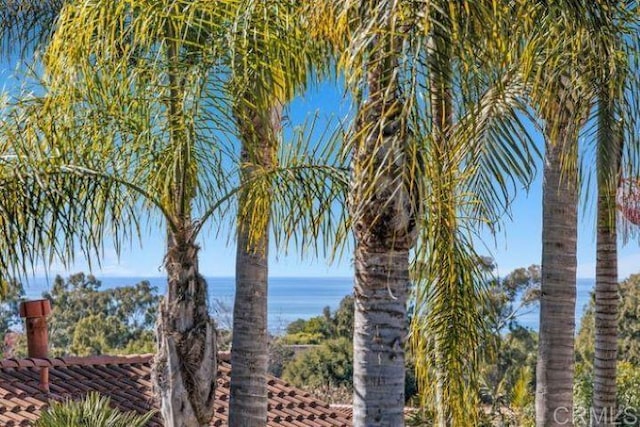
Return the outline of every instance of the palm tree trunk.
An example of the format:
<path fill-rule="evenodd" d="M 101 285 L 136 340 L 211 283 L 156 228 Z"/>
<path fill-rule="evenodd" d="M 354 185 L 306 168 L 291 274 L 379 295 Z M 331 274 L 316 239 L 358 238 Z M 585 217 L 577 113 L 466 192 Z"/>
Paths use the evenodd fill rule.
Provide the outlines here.
<path fill-rule="evenodd" d="M 234 307 L 231 358 L 232 368 L 230 386 L 230 415 L 229 426 L 234 427 L 260 427 L 266 425 L 268 400 L 266 378 L 268 366 L 268 324 L 267 313 L 268 263 L 270 195 L 253 192 L 253 197 L 248 197 L 248 188 L 241 196 L 238 224 L 236 263 L 236 289 Z M 261 167 L 270 168 L 275 162 L 276 137 L 281 125 L 282 109 L 279 105 L 271 109 L 268 120 L 261 120 L 259 116 L 253 117 L 249 126 L 242 126 L 244 138 L 243 145 L 243 161 L 246 165 L 243 171 L 243 181 L 249 185 L 255 174 L 254 163 Z"/>
<path fill-rule="evenodd" d="M 157 324 L 158 349 L 152 374 L 154 387 L 161 404 L 161 413 L 166 427 L 207 427 L 213 417 L 217 372 L 215 325 L 208 312 L 206 280 L 198 273 L 198 247 L 194 242 L 198 230 L 191 220 L 191 203 L 195 193 L 195 175 L 189 167 L 192 154 L 189 142 L 187 122 L 182 106 L 184 94 L 184 79 L 180 77 L 179 47 L 170 22 L 166 22 L 166 55 L 168 70 L 169 97 L 167 101 L 167 120 L 169 124 L 170 143 L 181 154 L 173 166 L 171 201 L 172 218 L 166 218 L 169 222 L 165 267 L 168 276 L 167 293 L 160 305 Z"/>
<path fill-rule="evenodd" d="M 537 367 L 536 412 L 536 423 L 537 427 L 573 426 L 574 333 L 575 329 L 577 215 L 578 190 L 577 183 L 577 168 L 573 162 L 571 166 L 565 166 L 562 158 L 569 158 L 575 150 L 573 145 L 576 141 L 571 138 L 559 138 L 563 142 L 551 143 L 547 137 L 544 169 L 542 253 L 542 274 L 540 308 L 539 353 Z"/>
<path fill-rule="evenodd" d="M 232 371 L 231 376 L 230 419 L 229 426 L 265 426 L 267 418 L 267 397 L 266 376 L 268 364 L 267 306 L 268 272 L 268 236 L 266 235 L 257 242 L 250 243 L 249 231 L 245 228 L 247 224 L 241 224 L 242 229 L 238 230 L 236 261 L 236 287 L 233 318 L 233 330 L 231 356 Z"/>
<path fill-rule="evenodd" d="M 615 125 L 610 105 L 601 96 L 599 116 L 598 169 L 597 247 L 595 305 L 595 350 L 594 373 L 593 410 L 592 426 L 607 427 L 616 425 L 616 375 L 617 353 L 617 316 L 619 299 L 618 292 L 616 209 L 615 201 L 621 152 L 618 135 L 611 135 L 605 131 Z"/>
<path fill-rule="evenodd" d="M 404 426 L 404 381 L 405 377 L 404 354 L 404 345 L 406 333 L 406 299 L 409 280 L 409 253 L 408 249 L 384 242 L 374 245 L 365 243 L 359 238 L 355 255 L 355 272 L 354 365 L 354 398 L 353 402 L 354 426 Z"/>
<path fill-rule="evenodd" d="M 160 395 L 162 416 L 167 427 L 200 427 L 208 426 L 213 416 L 217 370 L 216 351 L 216 338 L 214 324 L 208 313 L 207 306 L 207 285 L 203 277 L 199 274 L 197 253 L 199 248 L 193 242 L 190 237 L 193 231 L 192 226 L 186 226 L 178 233 L 169 233 L 169 248 L 165 262 L 168 278 L 167 293 L 160 305 L 157 330 L 158 347 L 153 370 L 153 381 L 156 393 Z"/>
<path fill-rule="evenodd" d="M 415 207 L 409 186 L 405 179 L 408 167 L 406 154 L 407 134 L 401 114 L 401 98 L 395 70 L 397 66 L 397 50 L 401 47 L 396 35 L 377 35 L 371 43 L 367 79 L 368 100 L 360 106 L 355 131 L 355 141 L 350 188 L 350 205 L 355 241 L 354 327 L 353 422 L 356 427 L 403 426 L 405 363 L 404 348 L 407 328 L 406 305 L 409 277 L 409 252 L 416 240 Z M 388 28 L 394 12 L 392 2 L 388 2 L 386 7 L 380 7 Z"/>

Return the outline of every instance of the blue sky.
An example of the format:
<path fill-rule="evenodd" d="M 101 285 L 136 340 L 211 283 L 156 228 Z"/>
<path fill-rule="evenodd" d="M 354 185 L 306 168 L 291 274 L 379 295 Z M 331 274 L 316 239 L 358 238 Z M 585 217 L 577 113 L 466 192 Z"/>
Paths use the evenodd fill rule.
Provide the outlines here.
<path fill-rule="evenodd" d="M 477 247 L 478 252 L 493 256 L 497 263 L 499 275 L 503 275 L 515 268 L 541 262 L 541 227 L 542 217 L 541 206 L 542 184 L 540 165 L 538 175 L 529 192 L 520 191 L 512 207 L 512 220 L 506 219 L 503 227 L 495 240 L 485 232 L 485 248 Z M 137 243 L 126 249 L 117 257 L 114 251 L 107 249 L 102 260 L 102 269 L 94 268 L 93 273 L 101 277 L 111 276 L 140 277 L 163 276 L 162 262 L 165 244 L 165 231 L 160 227 L 144 234 L 141 246 Z M 325 258 L 314 258 L 300 259 L 293 247 L 288 255 L 271 250 L 269 268 L 271 277 L 347 277 L 352 275 L 351 255 L 347 253 L 331 264 Z M 313 90 L 303 98 L 297 99 L 290 108 L 289 117 L 292 124 L 303 122 L 309 115 L 318 114 L 321 121 L 344 116 L 348 110 L 348 103 L 343 100 L 343 92 L 330 84 L 324 84 Z M 223 231 L 217 238 L 215 232 L 201 234 L 199 241 L 202 248 L 200 255 L 200 271 L 207 276 L 233 276 L 235 268 L 235 248 L 228 238 L 229 233 Z M 589 278 L 595 276 L 595 229 L 593 209 L 582 210 L 580 220 L 578 250 L 578 277 Z M 620 244 L 619 263 L 619 275 L 621 279 L 640 271 L 640 248 L 636 240 L 626 245 Z M 0 90 L 11 90 L 15 85 L 15 80 L 11 77 L 15 67 L 0 63 Z M 58 265 L 52 266 L 51 273 L 64 275 L 79 271 L 90 271 L 86 263 L 80 261 L 67 270 Z"/>

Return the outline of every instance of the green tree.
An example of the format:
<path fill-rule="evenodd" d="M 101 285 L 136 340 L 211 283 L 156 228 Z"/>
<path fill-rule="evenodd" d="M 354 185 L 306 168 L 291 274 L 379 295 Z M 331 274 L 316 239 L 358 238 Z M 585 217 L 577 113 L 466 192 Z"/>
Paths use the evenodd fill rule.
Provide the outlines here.
<path fill-rule="evenodd" d="M 228 84 L 232 100 L 232 109 L 241 142 L 241 180 L 245 187 L 240 191 L 237 221 L 236 279 L 231 356 L 232 369 L 230 387 L 230 425 L 263 426 L 267 417 L 267 391 L 266 376 L 268 365 L 267 298 L 268 280 L 268 255 L 271 232 L 276 232 L 276 244 L 280 235 L 291 235 L 290 218 L 294 223 L 300 221 L 298 217 L 312 215 L 315 226 L 306 229 L 302 228 L 303 232 L 317 237 L 323 223 L 321 211 L 332 204 L 334 196 L 330 167 L 305 168 L 291 163 L 292 158 L 282 155 L 283 110 L 291 99 L 306 88 L 307 80 L 312 76 L 311 67 L 323 59 L 317 45 L 310 42 L 307 29 L 308 21 L 301 19 L 303 3 L 293 0 L 268 1 L 248 1 L 244 3 L 243 20 L 232 29 L 239 34 L 250 33 L 254 36 L 241 38 L 242 42 L 234 45 L 229 59 L 232 75 Z M 281 168 L 281 164 L 296 167 L 289 172 L 301 183 L 296 201 L 279 197 L 282 188 L 292 191 L 272 174 Z M 320 180 L 309 175 L 313 169 L 320 174 Z M 330 233 L 325 227 L 322 232 Z M 300 144 L 295 140 L 291 145 Z"/>
<path fill-rule="evenodd" d="M 634 274 L 621 282 L 618 287 L 620 305 L 616 316 L 618 336 L 617 345 L 616 405 L 618 409 L 616 413 L 620 415 L 615 421 L 624 426 L 637 425 L 638 415 L 637 410 L 639 402 L 637 391 L 637 382 L 640 377 L 640 370 L 638 366 L 640 359 L 640 348 L 638 340 L 640 313 L 638 309 L 640 302 L 640 275 Z M 584 415 L 577 424 L 581 426 L 591 425 L 592 421 L 589 409 L 593 405 L 594 391 L 595 317 L 595 298 L 593 294 L 580 321 L 580 327 L 576 340 L 576 379 L 574 387 L 574 392 L 577 413 Z"/>
<path fill-rule="evenodd" d="M 117 409 L 111 407 L 110 398 L 102 396 L 94 392 L 89 393 L 80 400 L 75 401 L 71 400 L 60 402 L 53 401 L 48 408 L 44 410 L 37 422 L 34 424 L 38 427 L 81 427 L 85 426 L 100 427 L 145 427 L 156 412 L 152 411 L 144 415 L 140 415 L 134 412 L 123 412 Z"/>
<path fill-rule="evenodd" d="M 283 373 L 284 379 L 299 387 L 313 389 L 329 385 L 334 388 L 343 387 L 351 388 L 353 384 L 353 349 L 352 344 L 348 338 L 338 338 L 324 341 L 316 348 L 305 351 L 286 366 Z"/>
<path fill-rule="evenodd" d="M 621 182 L 623 153 L 627 154 L 624 168 L 632 175 L 636 174 L 638 145 L 635 126 L 627 123 L 635 123 L 640 116 L 640 108 L 635 100 L 640 94 L 640 85 L 637 78 L 638 68 L 636 60 L 640 51 L 636 42 L 628 38 L 628 34 L 639 34 L 638 5 L 621 3 L 612 8 L 607 2 L 603 2 L 601 14 L 595 15 L 593 19 L 598 31 L 592 39 L 592 55 L 596 64 L 592 79 L 594 96 L 597 107 L 596 117 L 597 123 L 596 138 L 597 170 L 597 247 L 595 305 L 595 346 L 593 408 L 594 425 L 605 427 L 617 425 L 615 420 L 617 394 L 616 389 L 617 346 L 618 330 L 617 326 L 618 296 L 617 210 L 616 201 L 617 189 Z"/>
<path fill-rule="evenodd" d="M 291 344 L 318 344 L 328 339 L 345 338 L 351 339 L 353 335 L 354 299 L 352 295 L 347 295 L 340 301 L 339 306 L 336 311 L 332 314 L 329 306 L 323 308 L 323 316 L 316 316 L 306 320 L 302 319 L 298 319 L 288 325 L 286 329 L 286 334 L 279 340 Z"/>
<path fill-rule="evenodd" d="M 160 298 L 153 287 L 146 281 L 133 285 L 102 289 L 102 283 L 92 275 L 77 273 L 65 279 L 57 275 L 50 292 L 43 293 L 43 298 L 48 298 L 52 304 L 52 313 L 48 319 L 49 331 L 50 351 L 52 355 L 59 356 L 72 354 L 77 355 L 107 354 L 112 352 L 125 353 L 139 349 L 148 349 L 154 344 L 153 329 L 157 314 L 157 308 Z"/>
<path fill-rule="evenodd" d="M 102 289 L 102 284 L 95 276 L 76 273 L 65 279 L 57 275 L 50 292 L 44 292 L 43 297 L 51 300 L 52 311 L 48 321 L 50 350 L 52 355 L 59 356 L 71 354 L 82 356 L 93 354 L 106 354 L 111 352 L 124 353 L 138 349 L 148 349 L 153 343 L 153 328 L 160 299 L 153 287 L 146 281 L 133 285 Z"/>
<path fill-rule="evenodd" d="M 618 348 L 618 360 L 627 362 L 633 365 L 640 365 L 640 345 L 637 338 L 640 334 L 640 274 L 633 274 L 618 284 L 618 289 L 620 305 L 616 316 L 617 322 L 618 338 L 617 342 Z M 595 299 L 593 294 L 580 321 L 580 328 L 576 338 L 576 363 L 587 365 L 588 369 L 593 369 L 595 342 L 594 344 L 595 310 Z"/>
<path fill-rule="evenodd" d="M 402 424 L 403 379 L 406 300 L 409 280 L 409 255 L 421 231 L 420 257 L 431 270 L 416 288 L 424 302 L 415 305 L 417 313 L 429 315 L 431 329 L 417 325 L 411 336 L 425 339 L 417 348 L 436 348 L 423 343 L 435 337 L 442 340 L 438 351 L 452 350 L 437 357 L 423 352 L 416 358 L 422 385 L 440 384 L 443 422 L 448 422 L 453 408 L 461 422 L 467 423 L 472 393 L 466 392 L 473 370 L 480 318 L 476 313 L 477 285 L 483 281 L 464 226 L 458 227 L 457 216 L 464 204 L 472 217 L 491 224 L 507 204 L 508 186 L 500 185 L 509 174 L 525 182 L 531 177 L 530 155 L 510 132 L 520 124 L 504 117 L 514 118 L 514 105 L 521 101 L 522 87 L 515 78 L 495 81 L 496 73 L 486 73 L 479 63 L 492 57 L 494 65 L 507 62 L 503 51 L 498 61 L 493 55 L 506 47 L 519 46 L 517 37 L 499 37 L 513 23 L 499 16 L 512 8 L 489 7 L 483 2 L 341 2 L 328 1 L 314 7 L 317 18 L 313 29 L 337 47 L 338 60 L 358 108 L 348 143 L 353 154 L 349 210 L 356 244 L 355 254 L 354 417 L 355 425 Z M 431 360 L 437 363 L 438 380 L 426 377 Z M 514 148 L 521 162 L 507 160 Z M 478 165 L 470 174 L 461 166 Z M 480 200 L 465 200 L 471 194 L 478 195 Z M 454 129 L 453 117 L 462 118 Z M 461 88 L 467 97 L 453 91 Z"/>
<path fill-rule="evenodd" d="M 518 317 L 527 309 L 536 304 L 539 298 L 540 274 L 540 267 L 535 264 L 527 268 L 516 269 L 504 278 L 492 280 L 489 287 L 484 309 L 489 325 L 483 348 L 480 375 L 481 380 L 480 395 L 484 417 L 489 424 L 499 422 L 505 425 L 521 426 L 533 424 L 533 374 L 536 365 L 537 337 L 536 333 L 520 325 Z M 483 411 L 488 405 L 490 411 Z"/>
<path fill-rule="evenodd" d="M 7 354 L 8 350 L 16 350 L 6 344 L 14 344 L 12 338 L 17 336 L 17 332 L 22 331 L 22 321 L 19 316 L 19 305 L 24 297 L 24 288 L 20 282 L 14 280 L 3 283 L 2 294 L 0 297 L 0 357 L 12 357 Z M 5 342 L 6 338 L 12 342 Z M 7 334 L 16 334 L 12 336 Z"/>
<path fill-rule="evenodd" d="M 153 378 L 161 398 L 162 413 L 168 425 L 207 425 L 212 415 L 216 370 L 215 332 L 206 305 L 206 284 L 199 274 L 196 239 L 203 225 L 221 203 L 221 183 L 215 148 L 218 135 L 210 126 L 219 92 L 215 84 L 213 35 L 234 19 L 237 2 L 116 2 L 69 3 L 62 11 L 52 39 L 43 58 L 46 79 L 43 97 L 34 97 L 11 109 L 3 123 L 3 153 L 14 153 L 3 169 L 7 191 L 13 190 L 24 205 L 7 210 L 32 213 L 32 219 L 10 230 L 21 248 L 29 248 L 46 259 L 58 258 L 71 262 L 77 244 L 84 256 L 98 255 L 106 231 L 112 234 L 117 248 L 138 232 L 141 220 L 161 217 L 167 229 L 167 253 L 164 262 L 168 277 L 167 292 L 158 314 L 158 350 Z M 194 212 L 198 213 L 201 221 L 195 221 Z M 213 100 L 205 106 L 203 99 Z"/>

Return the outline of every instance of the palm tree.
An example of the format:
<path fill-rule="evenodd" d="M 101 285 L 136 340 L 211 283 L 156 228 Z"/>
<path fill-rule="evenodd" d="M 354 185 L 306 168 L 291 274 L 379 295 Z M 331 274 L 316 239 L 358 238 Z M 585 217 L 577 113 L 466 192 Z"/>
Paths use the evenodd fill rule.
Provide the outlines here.
<path fill-rule="evenodd" d="M 231 70 L 241 77 L 231 80 L 234 116 L 238 126 L 242 143 L 241 153 L 242 181 L 248 183 L 240 194 L 237 224 L 236 287 L 233 321 L 233 337 L 231 353 L 230 412 L 230 426 L 262 426 L 267 418 L 267 388 L 266 379 L 268 363 L 267 298 L 269 237 L 272 205 L 279 202 L 278 197 L 274 197 L 273 180 L 259 179 L 264 172 L 278 169 L 283 108 L 299 89 L 305 88 L 311 58 L 318 49 L 311 44 L 299 19 L 301 8 L 298 1 L 284 0 L 268 2 L 248 2 L 243 15 L 243 25 L 235 25 L 235 32 L 252 32 L 258 35 L 234 47 L 231 62 Z M 293 204 L 307 203 L 318 221 L 322 216 L 321 209 L 313 209 L 310 201 L 327 192 L 320 190 L 315 198 L 307 191 L 303 191 L 299 202 Z M 310 187 L 315 186 L 308 178 L 301 182 Z M 285 223 L 274 226 L 288 228 Z M 319 206 L 327 205 L 325 200 Z"/>
<path fill-rule="evenodd" d="M 598 148 L 599 156 L 598 188 L 603 190 L 601 201 L 611 206 L 617 180 L 615 171 L 618 154 L 611 105 L 602 94 L 618 92 L 602 85 L 605 80 L 611 83 L 618 81 L 608 72 L 616 67 L 614 57 L 607 57 L 616 43 L 611 40 L 612 28 L 606 17 L 624 5 L 613 6 L 608 2 L 593 2 L 583 5 L 562 2 L 558 4 L 548 4 L 541 8 L 533 44 L 543 68 L 533 66 L 538 84 L 532 84 L 533 101 L 545 123 L 546 149 L 543 204 L 543 244 L 539 355 L 537 371 L 536 416 L 538 426 L 573 425 L 573 393 L 576 266 L 577 214 L 578 191 L 577 142 L 579 129 L 587 122 L 592 101 L 596 96 L 605 101 L 597 111 L 606 122 L 606 149 L 602 145 Z M 610 378 L 600 386 L 606 389 L 609 397 L 594 405 L 594 413 L 604 409 L 602 403 L 610 404 L 615 398 L 610 386 L 615 380 Z M 613 215 L 600 210 L 598 222 L 599 231 L 612 231 Z M 608 375 L 615 371 L 615 360 L 609 354 L 602 354 L 609 361 L 602 366 Z M 601 235 L 598 242 L 611 249 L 612 238 Z M 607 337 L 603 340 L 610 343 L 612 329 L 605 326 Z M 562 34 L 563 43 L 558 43 L 558 34 Z M 611 44 L 607 45 L 601 42 L 608 39 Z M 615 283 L 616 279 L 609 278 L 608 282 Z M 612 272 L 610 263 L 606 270 Z M 608 287 L 608 298 L 612 290 Z"/>
<path fill-rule="evenodd" d="M 567 138 L 566 142 L 553 144 L 547 134 L 544 174 L 543 207 L 543 240 L 540 315 L 539 353 L 537 369 L 536 416 L 538 426 L 561 425 L 571 421 L 573 412 L 573 338 L 575 326 L 577 216 L 578 188 L 575 158 L 571 167 L 563 166 L 562 157 L 576 151 L 576 140 Z M 570 169 L 563 173 L 563 169 Z"/>
<path fill-rule="evenodd" d="M 429 78 L 430 113 L 421 114 L 433 120 L 418 120 L 416 134 L 430 136 L 424 144 L 426 166 L 422 172 L 428 196 L 423 202 L 423 216 L 420 221 L 421 231 L 416 256 L 414 309 L 411 327 L 411 341 L 425 405 L 431 405 L 436 413 L 438 426 L 476 423 L 479 350 L 486 333 L 481 309 L 487 281 L 487 272 L 473 246 L 474 233 L 482 226 L 498 227 L 517 188 L 504 185 L 506 177 L 527 187 L 533 178 L 536 150 L 519 117 L 526 111 L 526 91 L 518 71 L 521 29 L 512 27 L 513 22 L 523 22 L 526 12 L 509 8 L 487 9 L 479 3 L 448 8 L 443 6 L 433 8 L 429 44 L 425 55 Z M 492 22 L 491 35 L 486 34 L 486 22 Z M 475 64 L 467 67 L 457 64 Z"/>
<path fill-rule="evenodd" d="M 137 232 L 138 220 L 152 209 L 160 213 L 167 226 L 167 251 L 164 264 L 168 276 L 167 293 L 160 307 L 158 323 L 158 351 L 154 366 L 153 378 L 166 426 L 207 426 L 212 416 L 217 367 L 214 325 L 208 314 L 206 283 L 198 271 L 198 247 L 195 241 L 203 224 L 224 201 L 220 194 L 223 184 L 214 150 L 219 143 L 209 125 L 213 120 L 211 110 L 218 105 L 214 67 L 214 35 L 224 24 L 233 20 L 235 2 L 170 2 L 161 5 L 142 2 L 119 3 L 98 1 L 70 5 L 64 8 L 44 59 L 46 74 L 46 96 L 29 100 L 14 110 L 4 129 L 4 134 L 11 145 L 2 152 L 11 152 L 4 165 L 8 184 L 29 177 L 42 191 L 23 202 L 54 220 L 49 229 L 36 235 L 45 236 L 37 243 L 68 261 L 72 259 L 75 244 L 80 244 L 86 255 L 90 247 L 99 250 L 105 231 L 112 231 L 117 250 L 121 242 Z"/>
<path fill-rule="evenodd" d="M 65 8 L 45 59 L 47 96 L 19 103 L 3 128 L 8 146 L 2 151 L 16 153 L 5 157 L 6 186 L 23 204 L 9 205 L 14 218 L 26 211 L 32 213 L 25 227 L 10 228 L 19 248 L 29 248 L 31 257 L 72 259 L 76 243 L 86 256 L 100 248 L 105 229 L 113 232 L 117 250 L 124 239 L 136 234 L 141 220 L 156 209 L 168 225 L 168 251 L 164 262 L 169 276 L 167 297 L 163 300 L 158 327 L 160 346 L 154 370 L 155 391 L 160 394 L 162 413 L 167 425 L 205 425 L 212 415 L 215 380 L 215 343 L 206 305 L 206 284 L 198 272 L 196 239 L 205 222 L 240 190 L 224 188 L 230 179 L 221 171 L 224 134 L 236 133 L 225 126 L 231 103 L 222 97 L 231 67 L 235 87 L 249 88 L 251 83 L 280 93 L 278 83 L 259 75 L 238 73 L 239 64 L 229 60 L 226 52 L 254 47 L 248 40 L 259 33 L 238 31 L 226 36 L 227 26 L 248 29 L 246 7 L 256 3 L 233 1 L 215 3 L 171 2 L 173 9 L 135 3 L 125 5 L 102 1 Z M 322 162 L 312 164 L 300 137 L 293 150 L 285 153 L 284 167 L 262 167 L 243 180 L 259 190 L 242 194 L 264 196 L 265 183 L 275 183 L 274 199 L 287 206 L 286 211 L 275 209 L 277 220 L 283 222 L 278 240 L 285 244 L 298 229 L 305 228 L 304 240 L 318 236 L 332 220 L 329 207 L 341 192 L 325 179 L 335 171 Z M 248 123 L 255 110 L 233 110 L 238 123 Z M 304 215 L 318 205 L 322 207 L 315 218 Z M 220 40 L 231 41 L 231 49 L 220 49 Z M 19 261 L 22 255 L 14 250 L 12 260 Z M 250 222 L 252 234 L 261 229 Z M 23 230 L 33 230 L 35 241 Z M 253 143 L 253 134 L 242 135 Z M 224 68 L 216 66 L 221 57 Z"/>
<path fill-rule="evenodd" d="M 472 42 L 456 50 L 450 47 L 476 32 L 483 35 L 483 24 L 466 33 L 457 25 L 467 9 L 465 5 L 447 7 L 418 2 L 325 2 L 316 7 L 316 31 L 335 45 L 339 60 L 358 107 L 350 142 L 352 151 L 352 179 L 349 204 L 355 239 L 355 297 L 356 313 L 354 343 L 354 425 L 401 425 L 404 399 L 402 388 L 406 306 L 410 252 L 420 231 L 419 259 L 430 265 L 432 276 L 421 272 L 423 279 L 417 291 L 423 301 L 434 294 L 441 303 L 452 299 L 453 305 L 438 304 L 441 315 L 430 318 L 438 327 L 429 329 L 416 327 L 413 332 L 419 348 L 429 348 L 428 340 L 440 339 L 453 356 L 438 363 L 439 384 L 447 384 L 446 406 L 456 399 L 469 401 L 465 386 L 449 388 L 449 382 L 461 386 L 468 378 L 456 374 L 473 371 L 459 362 L 473 357 L 479 339 L 467 326 L 477 329 L 478 318 L 463 309 L 475 310 L 475 284 L 477 260 L 469 251 L 469 242 L 463 232 L 456 236 L 457 205 L 452 200 L 467 192 L 454 186 L 465 177 L 467 187 L 480 191 L 482 203 L 467 203 L 484 215 L 502 213 L 499 200 L 505 187 L 493 186 L 491 177 L 506 172 L 498 165 L 513 164 L 503 162 L 504 151 L 484 150 L 481 142 L 515 145 L 509 131 L 504 132 L 504 117 L 512 114 L 522 89 L 516 78 L 507 85 L 519 95 L 501 98 L 499 87 L 488 91 L 478 100 L 478 87 L 472 85 L 492 79 L 463 75 L 469 95 L 465 105 L 474 104 L 456 129 L 452 124 L 454 108 L 463 108 L 453 98 L 454 56 L 464 51 L 466 61 L 479 51 Z M 489 9 L 474 4 L 472 15 L 479 24 Z M 478 164 L 477 173 L 469 175 L 457 167 Z M 416 314 L 432 314 L 427 303 L 420 302 Z M 525 162 L 517 179 L 530 173 L 529 163 Z M 437 279 L 428 292 L 421 287 L 431 279 Z M 449 266 L 453 275 L 441 274 L 443 266 Z M 425 385 L 427 368 L 418 371 Z M 445 423 L 453 422 L 443 409 Z M 426 42 L 438 37 L 437 46 Z M 516 146 L 515 156 L 525 155 Z M 421 353 L 418 359 L 426 359 L 431 355 Z M 425 336 L 423 332 L 433 332 L 437 337 Z M 467 414 L 461 404 L 460 418 Z M 468 299 L 457 298 L 462 291 Z M 466 289 L 469 277 L 475 279 Z"/>
<path fill-rule="evenodd" d="M 633 64 L 638 52 L 638 46 L 624 35 L 638 32 L 637 5 L 618 4 L 613 9 L 608 3 L 595 2 L 594 26 L 598 30 L 593 38 L 593 57 L 596 63 L 593 75 L 593 82 L 597 108 L 595 113 L 597 122 L 596 138 L 597 166 L 597 243 L 595 309 L 595 339 L 592 425 L 602 427 L 612 426 L 617 424 L 616 389 L 618 313 L 619 300 L 618 287 L 616 204 L 617 189 L 620 183 L 623 151 L 627 152 L 627 169 L 634 170 L 637 153 L 637 138 L 632 136 L 635 132 L 633 128 L 625 128 L 624 123 L 636 123 L 640 114 L 636 102 L 628 102 L 638 97 L 639 91 L 637 72 Z"/>
<path fill-rule="evenodd" d="M 599 104 L 599 128 L 597 164 L 598 185 L 597 210 L 597 246 L 595 304 L 596 309 L 595 326 L 595 356 L 594 367 L 593 414 L 594 426 L 603 427 L 615 426 L 616 420 L 616 376 L 617 354 L 617 316 L 619 300 L 617 287 L 618 281 L 617 254 L 616 199 L 617 186 L 620 173 L 620 139 L 615 133 L 606 135 L 607 129 L 611 129 L 610 124 L 613 108 L 607 100 L 607 96 L 602 94 Z"/>
<path fill-rule="evenodd" d="M 523 73 L 530 89 L 532 101 L 544 125 L 545 153 L 543 176 L 543 216 L 539 345 L 536 378 L 536 426 L 573 425 L 573 394 L 576 273 L 578 179 L 577 152 L 578 133 L 586 119 L 589 107 L 589 95 L 583 84 L 584 61 L 580 54 L 586 40 L 584 11 L 561 2 L 556 4 L 542 4 L 530 12 L 537 25 L 528 34 L 532 60 L 525 64 Z M 562 34 L 566 43 L 558 43 L 558 34 Z"/>
<path fill-rule="evenodd" d="M 362 64 L 365 70 L 360 78 L 359 103 L 352 136 L 352 172 L 349 197 L 349 207 L 355 241 L 354 324 L 354 426 L 404 425 L 404 344 L 406 336 L 406 307 L 409 279 L 409 253 L 416 240 L 416 187 L 405 179 L 414 165 L 408 147 L 409 136 L 399 73 L 404 41 L 401 34 L 400 19 L 401 5 L 398 1 L 365 2 L 359 11 L 348 11 L 356 14 L 363 28 L 353 30 L 355 35 L 369 24 L 377 30 L 362 36 Z"/>

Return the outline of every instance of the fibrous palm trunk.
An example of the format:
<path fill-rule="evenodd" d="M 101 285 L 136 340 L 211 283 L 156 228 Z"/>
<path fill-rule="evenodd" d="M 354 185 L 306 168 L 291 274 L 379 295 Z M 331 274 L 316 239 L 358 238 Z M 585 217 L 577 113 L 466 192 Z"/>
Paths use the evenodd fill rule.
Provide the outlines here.
<path fill-rule="evenodd" d="M 621 152 L 618 135 L 607 135 L 606 129 L 610 129 L 613 122 L 610 105 L 601 97 L 599 116 L 599 122 L 598 161 L 597 251 L 596 270 L 595 311 L 595 345 L 593 407 L 592 421 L 591 425 L 599 427 L 607 427 L 616 425 L 616 375 L 617 353 L 617 318 L 619 298 L 618 293 L 616 208 L 615 201 Z"/>
<path fill-rule="evenodd" d="M 169 249 L 164 263 L 168 274 L 167 293 L 160 305 L 158 317 L 158 352 L 155 359 L 153 374 L 154 382 L 161 400 L 161 412 L 166 427 L 207 427 L 213 417 L 217 369 L 216 352 L 216 338 L 214 324 L 208 313 L 207 306 L 207 283 L 198 271 L 198 248 L 191 239 L 193 228 L 187 224 L 179 233 L 169 233 Z"/>
<path fill-rule="evenodd" d="M 565 164 L 564 159 L 569 159 L 575 149 L 573 138 L 560 138 L 560 142 L 552 143 L 547 138 L 544 170 L 542 252 L 542 274 L 540 308 L 539 353 L 537 365 L 536 410 L 536 423 L 537 427 L 573 426 L 574 332 L 575 326 L 576 277 L 577 257 L 576 253 L 577 231 L 577 204 L 578 200 L 577 169 L 574 162 L 570 160 Z"/>
<path fill-rule="evenodd" d="M 354 426 L 404 426 L 404 380 L 405 376 L 404 347 L 407 329 L 406 304 L 409 279 L 409 252 L 415 242 L 416 234 L 414 206 L 405 175 L 408 161 L 406 154 L 407 135 L 401 115 L 401 98 L 395 74 L 397 39 L 378 36 L 372 43 L 368 66 L 367 85 L 368 99 L 360 108 L 357 119 L 350 191 L 350 203 L 355 241 L 355 273 L 354 296 L 355 303 L 354 334 Z M 394 13 L 381 7 L 389 20 Z"/>
<path fill-rule="evenodd" d="M 217 373 L 216 342 L 215 324 L 208 314 L 207 285 L 198 268 L 198 247 L 195 243 L 197 229 L 191 218 L 191 205 L 195 192 L 194 172 L 190 166 L 192 155 L 187 121 L 182 105 L 185 94 L 184 80 L 181 76 L 179 53 L 180 49 L 172 27 L 168 21 L 166 27 L 166 52 L 169 96 L 166 101 L 170 143 L 179 154 L 174 162 L 170 198 L 172 216 L 168 219 L 167 253 L 165 257 L 165 267 L 168 277 L 167 292 L 160 305 L 157 323 L 158 348 L 152 373 L 155 392 L 160 401 L 162 416 L 166 427 L 208 427 L 213 416 Z"/>
<path fill-rule="evenodd" d="M 232 366 L 230 386 L 231 390 L 230 405 L 230 427 L 257 427 L 266 425 L 268 400 L 266 379 L 268 364 L 268 335 L 267 302 L 268 280 L 269 213 L 270 207 L 269 187 L 261 186 L 262 190 L 252 191 L 253 195 L 249 197 L 250 188 L 246 189 L 241 197 L 238 219 L 238 228 L 236 262 L 236 289 L 234 306 L 231 360 Z M 245 184 L 250 186 L 257 168 L 270 168 L 275 162 L 276 135 L 280 128 L 282 109 L 278 106 L 273 108 L 266 120 L 255 115 L 249 126 L 241 126 L 245 137 L 243 143 L 243 179 Z"/>

